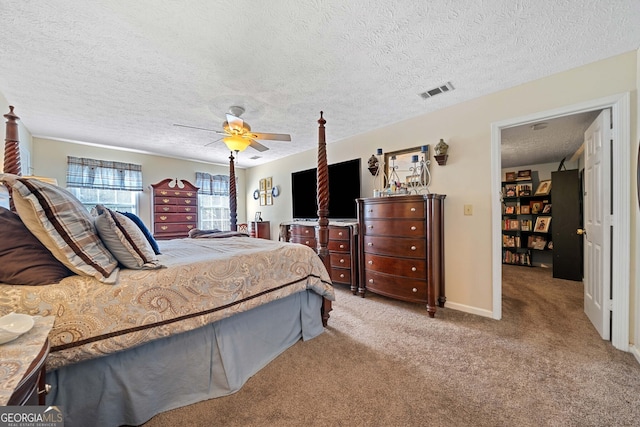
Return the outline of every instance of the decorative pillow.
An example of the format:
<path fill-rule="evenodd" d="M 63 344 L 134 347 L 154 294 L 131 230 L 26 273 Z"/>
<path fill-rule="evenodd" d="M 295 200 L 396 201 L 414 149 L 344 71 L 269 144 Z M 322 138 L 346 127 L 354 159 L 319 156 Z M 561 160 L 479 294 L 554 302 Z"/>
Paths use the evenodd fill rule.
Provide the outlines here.
<path fill-rule="evenodd" d="M 19 285 L 44 285 L 58 283 L 61 279 L 74 274 L 55 258 L 51 253 L 23 224 L 18 215 L 4 208 L 0 207 L 0 255 L 0 283 Z"/>
<path fill-rule="evenodd" d="M 81 275 L 92 276 L 104 283 L 116 283 L 119 270 L 117 261 L 104 245 L 96 231 L 92 217 L 84 206 L 70 193 L 63 188 L 34 179 L 23 178 L 9 174 L 0 174 L 0 180 L 12 188 L 12 196 L 16 210 L 24 224 L 53 255 L 57 259 L 74 272 Z"/>
<path fill-rule="evenodd" d="M 96 211 L 98 215 L 95 220 L 95 225 L 101 238 L 106 246 L 121 264 L 130 269 L 155 269 L 164 267 L 158 261 L 152 248 L 146 237 L 140 229 L 134 222 L 124 215 L 109 209 L 101 205 L 96 205 Z"/>
<path fill-rule="evenodd" d="M 140 218 L 136 215 L 132 213 L 128 212 L 117 212 L 123 215 L 132 220 L 140 229 L 143 233 L 147 240 L 151 246 L 156 255 L 162 254 L 161 253 L 159 246 L 157 242 L 151 233 Z"/>

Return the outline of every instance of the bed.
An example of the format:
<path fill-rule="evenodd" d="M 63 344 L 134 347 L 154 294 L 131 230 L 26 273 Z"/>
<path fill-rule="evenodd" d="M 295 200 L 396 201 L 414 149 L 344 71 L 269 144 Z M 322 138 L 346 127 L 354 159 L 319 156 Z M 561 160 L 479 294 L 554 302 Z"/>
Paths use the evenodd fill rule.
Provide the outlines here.
<path fill-rule="evenodd" d="M 146 237 L 117 213 L 101 207 L 93 219 L 99 242 L 64 215 L 80 207 L 70 207 L 65 190 L 37 179 L 20 177 L 16 117 L 12 106 L 7 118 L 4 173 L 0 178 L 11 191 L 11 201 L 19 216 L 6 210 L 0 216 L 0 234 L 18 233 L 23 226 L 54 256 L 49 260 L 41 254 L 28 256 L 41 260 L 33 267 L 16 272 L 24 283 L 0 284 L 0 315 L 15 312 L 56 317 L 49 337 L 51 352 L 47 359 L 47 383 L 52 386 L 45 403 L 62 407 L 66 426 L 102 426 L 139 425 L 161 412 L 238 391 L 248 379 L 281 353 L 301 339 L 308 340 L 321 334 L 328 320 L 334 294 L 327 268 L 328 258 L 328 188 L 324 118 L 320 115 L 318 148 L 319 244 L 317 252 L 303 245 L 251 238 L 235 231 L 235 202 L 232 206 L 232 232 L 219 234 L 202 233 L 201 237 L 159 241 L 160 255 L 145 241 Z M 47 261 L 64 263 L 58 271 L 42 270 Z M 75 219 L 85 214 L 79 211 L 67 216 Z M 34 230 L 36 221 L 44 230 Z M 107 253 L 99 252 L 101 241 Z M 233 159 L 231 155 L 230 172 L 233 176 Z"/>

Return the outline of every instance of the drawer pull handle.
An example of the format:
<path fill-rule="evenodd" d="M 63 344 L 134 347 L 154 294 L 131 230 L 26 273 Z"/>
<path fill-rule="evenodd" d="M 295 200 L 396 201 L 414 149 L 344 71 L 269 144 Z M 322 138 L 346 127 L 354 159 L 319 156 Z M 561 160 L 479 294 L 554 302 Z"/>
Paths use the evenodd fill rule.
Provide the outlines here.
<path fill-rule="evenodd" d="M 49 393 L 51 390 L 52 386 L 49 384 L 45 384 L 44 389 L 45 390 L 38 390 L 38 394 L 49 394 Z"/>
<path fill-rule="evenodd" d="M 338 235 L 341 236 L 344 234 L 340 231 L 339 233 L 338 231 Z"/>
<path fill-rule="evenodd" d="M 311 243 L 307 240 L 306 242 L 305 240 L 305 244 L 308 245 Z"/>
<path fill-rule="evenodd" d="M 373 246 L 373 243 L 372 242 L 368 242 L 368 246 L 371 246 L 369 247 Z"/>
<path fill-rule="evenodd" d="M 414 208 L 413 206 L 410 210 L 411 212 L 415 212 L 416 210 L 415 206 Z"/>
<path fill-rule="evenodd" d="M 191 200 L 185 200 L 186 205 L 187 204 L 190 204 L 191 202 Z"/>
<path fill-rule="evenodd" d="M 169 228 L 166 226 L 161 226 L 160 228 L 164 231 L 165 231 Z"/>
<path fill-rule="evenodd" d="M 160 219 L 163 221 L 167 220 L 168 217 L 163 215 L 159 217 L 161 218 Z"/>
<path fill-rule="evenodd" d="M 414 251 L 417 249 L 416 246 L 411 246 L 411 250 Z"/>
<path fill-rule="evenodd" d="M 189 215 L 187 216 L 186 217 L 187 220 L 192 220 L 193 218 L 194 217 Z"/>
<path fill-rule="evenodd" d="M 369 282 L 371 284 L 375 283 L 374 282 L 374 279 L 369 279 L 368 283 Z"/>
<path fill-rule="evenodd" d="M 417 269 L 414 265 L 411 269 L 413 272 L 417 271 Z"/>
<path fill-rule="evenodd" d="M 340 276 L 340 278 L 344 278 L 345 277 L 344 273 L 341 273 Z"/>
<path fill-rule="evenodd" d="M 164 207 L 161 209 L 165 212 L 169 211 L 171 209 L 168 207 Z"/>
<path fill-rule="evenodd" d="M 162 199 L 162 202 L 166 204 L 168 204 L 170 200 L 168 199 Z"/>
<path fill-rule="evenodd" d="M 418 228 L 415 226 L 411 226 L 411 230 L 414 231 Z"/>
<path fill-rule="evenodd" d="M 368 225 L 368 227 L 366 228 L 373 229 L 373 225 Z"/>
<path fill-rule="evenodd" d="M 418 291 L 417 288 L 412 288 L 412 290 L 414 293 Z"/>
<path fill-rule="evenodd" d="M 369 210 L 366 212 L 371 213 L 373 212 L 373 209 L 367 209 Z"/>
<path fill-rule="evenodd" d="M 308 231 L 310 230 L 306 229 L 303 231 L 307 234 L 310 232 Z"/>
<path fill-rule="evenodd" d="M 373 263 L 372 259 L 371 261 L 370 259 L 368 262 L 369 265 L 372 265 Z"/>
<path fill-rule="evenodd" d="M 342 249 L 343 249 L 346 247 L 342 244 L 341 243 L 339 247 Z"/>
<path fill-rule="evenodd" d="M 168 191 L 164 190 L 160 191 L 160 194 L 163 195 L 167 195 L 168 193 Z"/>
<path fill-rule="evenodd" d="M 339 259 L 341 260 L 338 262 L 343 263 L 346 261 L 344 259 Z"/>
<path fill-rule="evenodd" d="M 187 212 L 190 212 L 191 210 L 191 208 L 190 207 L 186 207 L 183 209 Z"/>

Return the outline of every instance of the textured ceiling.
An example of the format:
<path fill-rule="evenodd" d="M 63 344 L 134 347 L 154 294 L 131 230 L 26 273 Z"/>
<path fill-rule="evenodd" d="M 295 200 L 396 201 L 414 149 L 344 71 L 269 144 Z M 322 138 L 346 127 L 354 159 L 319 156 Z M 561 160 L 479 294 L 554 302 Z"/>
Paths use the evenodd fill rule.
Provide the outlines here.
<path fill-rule="evenodd" d="M 57 0 L 53 2 L 0 0 L 0 90 L 34 136 L 130 148 L 162 155 L 226 164 L 228 152 L 221 141 L 204 147 L 217 137 L 213 133 L 171 126 L 177 123 L 219 130 L 230 105 L 241 105 L 247 110 L 242 117 L 258 132 L 291 133 L 292 143 L 264 141 L 271 150 L 261 153 L 249 149 L 238 157 L 241 168 L 253 166 L 316 147 L 319 110 L 325 110 L 329 143 L 545 76 L 636 49 L 640 46 L 640 6 L 637 0 L 479 0 L 473 1 L 441 0 L 402 2 L 387 0 L 320 0 L 308 1 L 194 0 L 190 1 L 130 0 L 90 1 Z M 456 90 L 425 100 L 418 94 L 451 81 Z"/>

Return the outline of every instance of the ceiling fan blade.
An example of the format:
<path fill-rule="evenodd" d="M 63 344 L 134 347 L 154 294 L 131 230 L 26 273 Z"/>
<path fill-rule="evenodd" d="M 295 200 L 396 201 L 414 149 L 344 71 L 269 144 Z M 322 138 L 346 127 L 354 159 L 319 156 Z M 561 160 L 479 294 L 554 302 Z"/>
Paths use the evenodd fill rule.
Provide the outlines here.
<path fill-rule="evenodd" d="M 219 138 L 208 143 L 203 146 L 204 147 L 206 147 L 219 141 L 223 139 L 221 136 L 220 138 Z"/>
<path fill-rule="evenodd" d="M 221 131 L 217 130 L 204 128 L 186 125 L 180 124 L 175 124 L 174 122 L 173 126 L 188 128 L 201 130 L 219 133 L 221 133 Z"/>
<path fill-rule="evenodd" d="M 265 151 L 269 150 L 269 148 L 263 145 L 252 139 L 251 141 L 250 139 L 250 146 L 258 151 L 262 152 Z"/>
<path fill-rule="evenodd" d="M 228 125 L 230 129 L 233 129 L 241 131 L 243 130 L 244 122 L 241 118 L 238 117 L 228 113 L 226 115 Z"/>
<path fill-rule="evenodd" d="M 258 133 L 252 132 L 251 137 L 255 139 L 266 140 L 273 140 L 290 142 L 292 137 L 288 134 L 265 133 Z"/>

